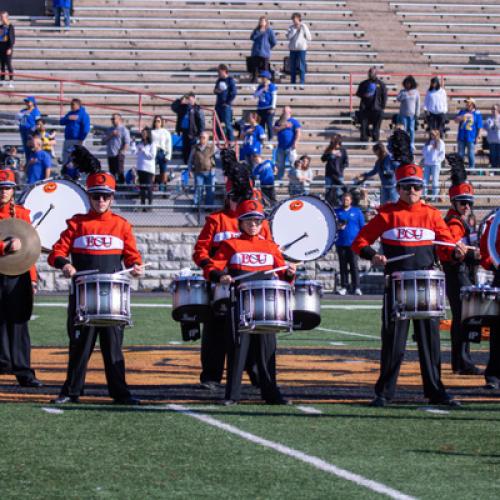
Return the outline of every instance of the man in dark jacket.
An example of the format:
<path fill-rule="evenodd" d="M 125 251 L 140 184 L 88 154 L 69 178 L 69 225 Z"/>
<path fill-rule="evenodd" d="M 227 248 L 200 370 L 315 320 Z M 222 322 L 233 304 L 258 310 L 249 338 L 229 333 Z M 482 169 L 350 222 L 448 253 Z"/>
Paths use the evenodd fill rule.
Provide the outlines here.
<path fill-rule="evenodd" d="M 360 98 L 359 119 L 361 125 L 360 134 L 360 141 L 367 142 L 369 135 L 369 126 L 372 126 L 371 138 L 375 141 L 379 141 L 379 134 L 384 110 L 386 106 L 387 98 L 387 89 L 385 85 L 377 76 L 377 71 L 376 67 L 371 67 L 368 73 L 368 78 L 360 83 L 356 92 L 356 96 Z"/>
<path fill-rule="evenodd" d="M 214 94 L 216 94 L 216 100 L 215 109 L 218 117 L 221 123 L 224 127 L 226 138 L 230 141 L 234 141 L 234 135 L 232 123 L 233 119 L 232 104 L 237 94 L 235 79 L 230 76 L 228 67 L 224 64 L 220 64 L 218 67 L 218 78 L 215 84 L 214 90 Z"/>
<path fill-rule="evenodd" d="M 204 114 L 201 108 L 196 102 L 196 97 L 193 92 L 189 92 L 182 97 L 173 102 L 171 106 L 172 111 L 177 114 L 176 133 L 181 134 L 183 142 L 183 160 L 187 165 L 190 155 L 192 146 L 196 143 L 201 133 L 205 128 L 205 121 Z"/>

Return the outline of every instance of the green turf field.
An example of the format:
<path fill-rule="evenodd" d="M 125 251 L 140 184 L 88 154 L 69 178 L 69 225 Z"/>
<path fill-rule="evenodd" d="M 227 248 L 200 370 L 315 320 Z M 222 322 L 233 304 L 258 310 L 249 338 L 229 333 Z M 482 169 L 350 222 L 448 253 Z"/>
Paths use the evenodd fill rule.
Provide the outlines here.
<path fill-rule="evenodd" d="M 459 409 L 429 408 L 422 404 L 401 404 L 377 410 L 360 404 L 315 404 L 274 407 L 257 404 L 247 404 L 226 408 L 213 401 L 206 404 L 180 404 L 206 419 L 201 422 L 172 405 L 152 404 L 136 408 L 118 407 L 104 404 L 63 406 L 60 413 L 49 413 L 55 406 L 36 403 L 0 403 L 0 420 L 3 429 L 0 459 L 0 499 L 169 499 L 173 498 L 248 499 L 348 499 L 390 497 L 395 498 L 500 499 L 500 393 L 497 402 L 468 404 Z M 282 336 L 280 346 L 321 346 L 336 349 L 379 349 L 380 311 L 362 306 L 380 306 L 378 302 L 324 301 L 327 306 L 356 307 L 349 309 L 323 309 L 322 330 Z M 170 319 L 171 308 L 133 307 L 134 327 L 126 332 L 126 345 L 167 345 L 181 341 L 178 325 Z M 36 307 L 31 327 L 33 344 L 39 346 L 66 346 L 65 313 L 64 298 L 37 297 L 37 303 L 54 305 Z M 133 304 L 158 304 L 164 301 L 160 298 L 135 297 Z M 443 351 L 449 343 L 445 333 Z"/>

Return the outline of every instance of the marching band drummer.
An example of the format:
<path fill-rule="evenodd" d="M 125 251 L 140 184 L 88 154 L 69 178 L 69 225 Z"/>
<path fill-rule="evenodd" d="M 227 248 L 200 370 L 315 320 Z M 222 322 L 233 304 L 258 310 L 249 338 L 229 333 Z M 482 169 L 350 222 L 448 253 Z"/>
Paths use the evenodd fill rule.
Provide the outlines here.
<path fill-rule="evenodd" d="M 480 375 L 484 372 L 474 365 L 470 352 L 470 343 L 464 339 L 461 327 L 462 305 L 460 294 L 461 287 L 472 286 L 470 269 L 479 264 L 480 258 L 479 249 L 469 249 L 463 259 L 446 261 L 442 258 L 446 281 L 446 291 L 452 314 L 452 319 L 450 332 L 451 340 L 451 366 L 454 373 L 460 375 Z M 471 230 L 468 221 L 474 202 L 474 193 L 473 186 L 466 182 L 466 173 L 462 158 L 455 154 L 451 154 L 446 157 L 451 168 L 451 175 L 452 185 L 449 190 L 449 195 L 451 206 L 444 219 L 449 228 L 454 241 L 460 241 L 467 245 L 471 245 Z M 438 256 L 442 256 L 443 251 L 441 246 L 438 250 Z"/>
<path fill-rule="evenodd" d="M 241 237 L 223 241 L 213 258 L 204 268 L 205 277 L 212 282 L 228 284 L 234 282 L 234 277 L 249 271 L 264 271 L 285 265 L 284 259 L 277 245 L 272 241 L 268 240 L 261 234 L 265 217 L 264 210 L 260 202 L 255 200 L 246 200 L 239 204 L 237 212 Z M 239 403 L 241 392 L 241 380 L 249 352 L 253 352 L 257 363 L 259 382 L 262 398 L 269 404 L 287 404 L 288 402 L 281 394 L 276 382 L 276 334 L 253 334 L 236 332 L 238 312 L 234 311 L 235 321 L 228 321 L 228 365 L 226 391 L 224 404 L 228 406 Z M 289 264 L 288 269 L 277 273 L 279 278 L 291 282 L 295 275 L 295 265 Z M 251 279 L 273 279 L 266 276 L 255 275 Z"/>
<path fill-rule="evenodd" d="M 36 378 L 30 362 L 31 347 L 28 324 L 33 308 L 33 294 L 36 293 L 37 277 L 36 266 L 32 266 L 29 272 L 13 276 L 0 274 L 0 373 L 11 373 L 15 375 L 20 386 L 25 387 L 42 387 L 43 383 Z M 30 223 L 30 211 L 20 205 L 16 205 L 14 201 L 15 174 L 11 169 L 0 170 L 0 219 L 17 218 Z M 0 257 L 15 253 L 21 249 L 22 243 L 17 237 L 7 240 L 0 240 Z"/>
<path fill-rule="evenodd" d="M 234 238 L 238 238 L 241 234 L 236 213 L 238 203 L 247 199 L 256 197 L 247 172 L 236 166 L 231 171 L 225 187 L 226 191 L 225 207 L 208 215 L 194 247 L 193 256 L 194 263 L 202 269 L 208 265 L 223 241 Z M 221 318 L 212 316 L 210 320 L 204 323 L 201 341 L 201 360 L 202 370 L 200 376 L 201 385 L 208 389 L 215 389 L 221 381 L 224 369 L 226 350 L 225 338 L 221 331 Z M 263 221 L 261 233 L 265 239 L 272 240 L 272 236 L 268 223 Z M 248 368 L 249 376 L 253 378 L 254 374 L 252 369 Z"/>
<path fill-rule="evenodd" d="M 375 398 L 370 405 L 378 407 L 386 406 L 392 399 L 395 393 L 396 384 L 404 354 L 409 327 L 409 320 L 396 320 L 391 313 L 390 274 L 397 271 L 428 270 L 434 268 L 435 260 L 433 240 L 453 242 L 451 234 L 440 214 L 439 210 L 421 201 L 421 194 L 423 187 L 423 173 L 421 167 L 409 164 L 397 168 L 395 173 L 400 200 L 394 203 L 390 202 L 380 207 L 378 214 L 363 227 L 353 243 L 351 248 L 363 258 L 369 260 L 376 266 L 385 266 L 386 284 L 383 307 L 382 322 L 382 342 L 380 375 L 375 387 Z M 439 319 L 432 318 L 414 320 L 414 329 L 418 348 L 424 392 L 431 404 L 444 404 L 457 407 L 460 403 L 447 393 L 441 381 L 440 356 Z M 459 242 L 456 247 L 447 249 L 448 257 L 461 259 L 465 253 L 463 244 Z M 380 236 L 383 254 L 379 253 L 371 246 Z M 387 259 L 414 253 L 414 256 L 394 262 L 387 263 Z"/>
<path fill-rule="evenodd" d="M 67 221 L 67 229 L 62 232 L 60 238 L 54 245 L 48 259 L 50 265 L 61 270 L 66 277 L 71 278 L 78 272 L 89 270 L 97 270 L 101 273 L 113 273 L 122 269 L 122 260 L 126 267 L 133 267 L 132 276 L 142 275 L 141 257 L 136 247 L 136 243 L 131 226 L 125 219 L 113 213 L 110 208 L 113 200 L 116 185 L 115 179 L 111 174 L 98 171 L 87 176 L 87 190 L 91 207 L 87 214 L 78 214 Z M 76 310 L 75 296 L 72 292 L 69 297 L 68 318 L 67 324 L 70 341 L 67 377 L 58 398 L 53 401 L 57 404 L 72 403 L 78 402 L 83 390 L 87 365 L 95 345 L 98 333 L 101 352 L 103 357 L 108 390 L 115 403 L 122 404 L 139 404 L 139 400 L 131 396 L 130 392 L 125 380 L 125 366 L 122 348 L 124 326 L 92 327 L 74 326 L 74 318 Z"/>
<path fill-rule="evenodd" d="M 488 363 L 484 374 L 486 382 L 486 389 L 494 390 L 500 388 L 500 328 L 498 320 L 496 323 L 490 325 L 490 354 Z M 495 267 L 493 261 L 488 244 L 488 240 L 494 218 L 492 216 L 488 221 L 480 240 L 481 266 L 487 270 L 493 271 L 494 277 L 491 287 L 500 287 L 500 267 Z M 500 256 L 500 232 L 497 230 L 495 248 L 498 256 Z"/>

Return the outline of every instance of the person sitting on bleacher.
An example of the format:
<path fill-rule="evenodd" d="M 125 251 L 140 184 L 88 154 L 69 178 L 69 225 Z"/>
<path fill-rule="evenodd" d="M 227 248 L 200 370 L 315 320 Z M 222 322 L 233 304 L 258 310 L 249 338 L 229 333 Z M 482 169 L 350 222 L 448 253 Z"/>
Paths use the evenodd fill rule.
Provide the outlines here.
<path fill-rule="evenodd" d="M 467 150 L 468 161 L 470 170 L 475 168 L 475 146 L 480 133 L 480 131 L 483 125 L 481 112 L 477 110 L 475 99 L 469 98 L 465 100 L 465 107 L 459 111 L 454 120 L 459 124 L 457 138 L 457 146 L 458 154 L 464 159 Z"/>

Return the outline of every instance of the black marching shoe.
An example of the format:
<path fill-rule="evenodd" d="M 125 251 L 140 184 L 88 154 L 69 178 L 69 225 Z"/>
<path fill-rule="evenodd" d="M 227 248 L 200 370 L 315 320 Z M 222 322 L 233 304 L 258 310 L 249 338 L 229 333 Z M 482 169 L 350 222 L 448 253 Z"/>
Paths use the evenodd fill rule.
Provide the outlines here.
<path fill-rule="evenodd" d="M 113 400 L 114 404 L 135 406 L 140 405 L 140 400 L 137 398 L 130 396 L 129 397 L 121 398 L 117 398 Z"/>
<path fill-rule="evenodd" d="M 291 401 L 290 401 L 282 396 L 280 396 L 276 398 L 271 400 L 266 400 L 266 404 L 273 405 L 290 405 L 292 404 Z"/>
<path fill-rule="evenodd" d="M 377 396 L 370 402 L 369 406 L 374 407 L 384 407 L 388 405 L 389 403 L 387 399 L 381 396 Z"/>
<path fill-rule="evenodd" d="M 19 381 L 19 385 L 22 387 L 41 388 L 44 384 L 39 380 L 35 378 L 27 380 Z"/>
<path fill-rule="evenodd" d="M 51 400 L 51 403 L 60 405 L 64 404 L 73 403 L 79 403 L 79 397 L 75 396 L 60 395 L 55 399 Z"/>
<path fill-rule="evenodd" d="M 230 399 L 225 399 L 222 404 L 225 406 L 233 406 L 238 404 L 238 401 Z"/>
<path fill-rule="evenodd" d="M 212 391 L 214 391 L 220 388 L 221 386 L 222 385 L 218 382 L 214 381 L 206 381 L 204 382 L 200 382 L 200 387 L 207 390 Z"/>
<path fill-rule="evenodd" d="M 484 388 L 488 390 L 496 390 L 500 388 L 500 383 L 496 381 L 492 380 L 487 380 L 485 385 Z"/>
<path fill-rule="evenodd" d="M 455 373 L 460 376 L 479 375 L 483 375 L 485 371 L 475 366 L 473 366 L 473 367 L 461 370 L 459 370 Z"/>
<path fill-rule="evenodd" d="M 430 399 L 429 402 L 432 405 L 442 405 L 452 407 L 461 407 L 462 403 L 459 401 L 450 396 L 444 396 L 444 397 L 437 399 Z"/>

